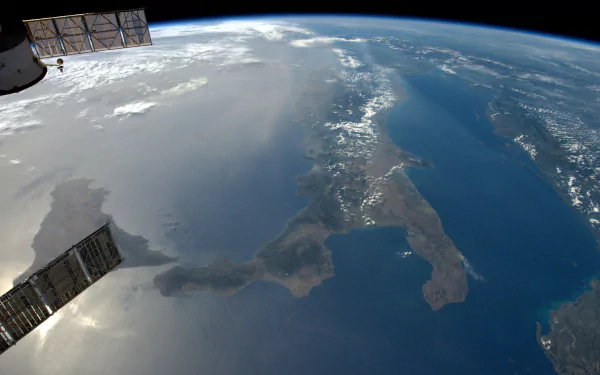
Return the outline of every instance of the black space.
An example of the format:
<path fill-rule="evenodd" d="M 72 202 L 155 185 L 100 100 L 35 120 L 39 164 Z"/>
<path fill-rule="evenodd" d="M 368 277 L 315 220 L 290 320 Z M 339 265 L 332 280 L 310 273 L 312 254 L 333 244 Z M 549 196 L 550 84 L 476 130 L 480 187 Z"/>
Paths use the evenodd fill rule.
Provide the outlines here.
<path fill-rule="evenodd" d="M 59 1 L 29 2 L 23 1 L 11 2 L 10 7 L 0 12 L 0 21 L 7 19 L 17 20 L 55 16 L 69 14 L 145 7 L 147 16 L 150 22 L 243 15 L 256 15 L 290 13 L 372 14 L 437 19 L 449 21 L 459 21 L 508 27 L 583 39 L 600 42 L 600 24 L 597 11 L 590 9 L 590 3 L 579 1 L 560 2 L 560 7 L 556 7 L 557 2 L 497 1 L 487 1 L 458 3 L 454 1 L 439 2 L 418 0 L 406 1 L 397 0 L 341 1 L 263 1 L 259 2 L 237 1 L 168 1 L 144 0 L 138 1 L 124 0 L 120 2 L 111 0 L 99 2 L 65 2 Z"/>

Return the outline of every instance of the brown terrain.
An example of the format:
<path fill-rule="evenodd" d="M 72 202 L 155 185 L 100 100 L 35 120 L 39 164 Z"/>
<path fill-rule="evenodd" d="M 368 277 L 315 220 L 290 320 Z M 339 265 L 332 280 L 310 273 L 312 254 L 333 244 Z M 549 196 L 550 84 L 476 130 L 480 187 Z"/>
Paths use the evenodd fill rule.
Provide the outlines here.
<path fill-rule="evenodd" d="M 550 332 L 542 336 L 542 328 L 539 322 L 537 334 L 538 342 L 546 354 L 554 364 L 555 369 L 559 374 L 570 375 L 600 375 L 600 281 L 596 280 L 591 282 L 592 290 L 585 292 L 574 302 L 566 304 L 551 312 L 550 325 Z"/>
<path fill-rule="evenodd" d="M 294 296 L 307 296 L 311 289 L 334 275 L 331 252 L 324 244 L 330 234 L 340 234 L 356 228 L 393 226 L 403 228 L 412 250 L 432 265 L 432 277 L 422 288 L 425 299 L 435 311 L 448 303 L 464 302 L 468 289 L 466 275 L 462 265 L 462 255 L 444 232 L 440 219 L 435 211 L 419 193 L 404 171 L 405 167 L 430 167 L 428 163 L 400 149 L 392 143 L 386 133 L 385 124 L 386 111 L 380 112 L 371 124 L 367 119 L 365 131 L 331 126 L 337 123 L 363 124 L 365 120 L 356 115 L 360 110 L 360 103 L 353 104 L 352 93 L 342 85 L 331 84 L 331 72 L 320 71 L 308 82 L 304 95 L 297 105 L 298 123 L 308 128 L 309 132 L 304 140 L 305 158 L 314 161 L 314 168 L 306 174 L 298 177 L 297 186 L 298 194 L 309 197 L 309 205 L 289 221 L 285 230 L 275 239 L 261 248 L 250 262 L 237 264 L 221 259 L 212 264 L 192 269 L 175 267 L 155 277 L 154 282 L 163 295 L 170 295 L 192 290 L 208 290 L 223 294 L 232 294 L 258 279 L 277 283 L 289 289 Z M 340 108 L 341 103 L 351 108 L 344 113 L 335 109 Z M 341 133 L 344 138 L 343 142 L 338 141 Z"/>

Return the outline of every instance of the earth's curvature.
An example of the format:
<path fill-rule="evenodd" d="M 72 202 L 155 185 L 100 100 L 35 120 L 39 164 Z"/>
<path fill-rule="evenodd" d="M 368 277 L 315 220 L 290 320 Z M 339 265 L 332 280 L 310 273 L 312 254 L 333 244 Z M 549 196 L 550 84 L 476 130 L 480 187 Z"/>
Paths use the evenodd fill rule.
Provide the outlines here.
<path fill-rule="evenodd" d="M 0 357 L 2 372 L 23 374 L 280 374 L 388 374 L 409 373 L 432 374 L 599 374 L 600 290 L 598 286 L 600 223 L 600 65 L 600 46 L 589 43 L 473 26 L 387 18 L 341 17 L 292 17 L 217 20 L 151 25 L 153 46 L 67 57 L 63 73 L 53 69 L 41 83 L 21 93 L 0 98 L 0 184 L 1 286 L 6 290 L 109 219 L 126 262 L 79 297 Z"/>

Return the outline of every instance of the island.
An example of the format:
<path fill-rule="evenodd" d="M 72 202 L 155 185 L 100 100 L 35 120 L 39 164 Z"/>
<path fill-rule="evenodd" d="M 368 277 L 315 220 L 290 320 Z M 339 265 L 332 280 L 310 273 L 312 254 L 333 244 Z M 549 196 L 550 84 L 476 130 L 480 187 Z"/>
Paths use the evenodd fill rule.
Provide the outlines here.
<path fill-rule="evenodd" d="M 583 293 L 576 301 L 566 304 L 551 312 L 550 323 L 550 333 L 542 335 L 542 326 L 538 321 L 537 338 L 539 344 L 554 365 L 555 369 L 559 374 L 570 375 L 587 375 L 600 374 L 600 280 L 595 280 L 591 282 L 592 289 Z"/>
<path fill-rule="evenodd" d="M 464 302 L 468 291 L 466 275 L 462 265 L 463 256 L 445 233 L 440 218 L 428 202 L 422 197 L 404 171 L 409 167 L 431 167 L 430 163 L 397 147 L 387 135 L 385 120 L 392 107 L 406 97 L 400 85 L 390 80 L 384 72 L 370 72 L 369 79 L 358 82 L 342 77 L 332 69 L 323 69 L 312 72 L 296 105 L 296 122 L 307 130 L 304 142 L 305 157 L 314 163 L 309 172 L 297 178 L 297 193 L 310 199 L 307 207 L 291 219 L 282 234 L 259 249 L 253 259 L 245 263 L 235 264 L 226 259 L 219 259 L 212 264 L 190 269 L 176 266 L 154 278 L 154 283 L 163 295 L 168 296 L 192 290 L 207 290 L 223 294 L 233 294 L 258 279 L 275 282 L 289 289 L 294 296 L 307 296 L 311 289 L 334 275 L 331 251 L 326 246 L 326 239 L 331 235 L 366 227 L 399 227 L 404 230 L 411 248 L 432 266 L 431 278 L 423 287 L 424 298 L 435 311 L 448 303 Z"/>
<path fill-rule="evenodd" d="M 160 251 L 150 249 L 148 241 L 141 236 L 129 234 L 118 226 L 111 215 L 102 212 L 102 206 L 110 192 L 102 188 L 93 189 L 89 186 L 94 180 L 81 178 L 67 180 L 57 185 L 51 194 L 52 198 L 51 209 L 43 220 L 31 246 L 35 253 L 34 259 L 30 267 L 14 280 L 14 285 L 18 284 L 56 257 L 99 228 L 107 222 L 111 221 L 111 231 L 118 247 L 125 259 L 119 268 L 158 266 L 174 262 L 176 259 L 167 255 Z"/>

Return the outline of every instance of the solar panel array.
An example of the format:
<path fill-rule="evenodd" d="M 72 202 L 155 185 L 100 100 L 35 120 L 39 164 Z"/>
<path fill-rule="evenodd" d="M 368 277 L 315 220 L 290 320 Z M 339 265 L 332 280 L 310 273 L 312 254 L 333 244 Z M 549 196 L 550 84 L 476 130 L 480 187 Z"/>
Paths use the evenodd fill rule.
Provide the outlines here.
<path fill-rule="evenodd" d="M 134 47 L 152 45 L 144 9 L 134 9 L 132 10 L 72 15 L 48 18 L 27 20 L 23 21 L 27 27 L 30 40 L 39 58 L 43 58 Z"/>
<path fill-rule="evenodd" d="M 5 351 L 51 316 L 55 312 L 69 302 L 123 261 L 110 232 L 109 222 L 102 227 L 37 271 L 31 276 L 0 297 L 0 354 Z"/>

